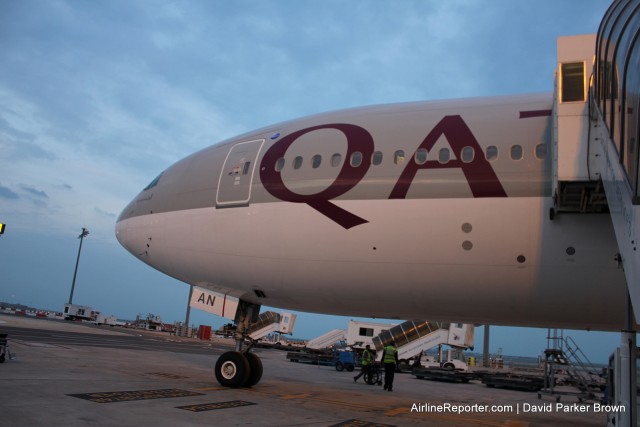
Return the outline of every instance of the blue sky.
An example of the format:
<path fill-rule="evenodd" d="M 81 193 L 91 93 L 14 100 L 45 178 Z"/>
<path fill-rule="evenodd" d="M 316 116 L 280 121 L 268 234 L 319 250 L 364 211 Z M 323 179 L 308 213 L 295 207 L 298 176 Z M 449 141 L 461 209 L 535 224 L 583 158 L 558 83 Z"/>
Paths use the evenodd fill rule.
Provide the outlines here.
<path fill-rule="evenodd" d="M 0 299 L 60 310 L 68 298 L 81 228 L 86 227 L 92 232 L 84 242 L 74 301 L 126 319 L 151 311 L 167 321 L 183 320 L 189 287 L 159 273 L 130 256 L 114 239 L 114 222 L 121 209 L 160 171 L 190 153 L 234 135 L 275 122 L 324 111 L 369 104 L 552 91 L 557 36 L 595 33 L 609 2 L 592 0 L 450 0 L 258 1 L 84 1 L 0 0 L 0 221 L 8 225 L 0 241 Z M 545 346 L 546 330 L 493 328 L 491 350 L 501 347 L 506 354 L 537 355 Z M 593 358 L 603 362 L 619 341 L 618 334 L 580 333 L 572 333 Z M 346 327 L 347 318 L 302 314 L 295 335 L 310 338 L 336 327 Z M 192 321 L 219 327 L 223 320 L 193 311 Z"/>

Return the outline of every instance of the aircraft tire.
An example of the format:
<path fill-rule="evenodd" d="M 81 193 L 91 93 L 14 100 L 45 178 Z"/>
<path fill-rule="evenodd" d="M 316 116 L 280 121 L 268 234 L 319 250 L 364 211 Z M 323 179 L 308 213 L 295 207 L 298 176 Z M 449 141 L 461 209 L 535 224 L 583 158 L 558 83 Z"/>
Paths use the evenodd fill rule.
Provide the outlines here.
<path fill-rule="evenodd" d="M 244 385 L 246 387 L 251 387 L 257 384 L 260 380 L 262 376 L 263 372 L 263 366 L 261 360 L 258 356 L 253 353 L 248 352 L 244 355 L 248 361 L 249 365 L 249 373 L 248 378 Z"/>
<path fill-rule="evenodd" d="M 222 354 L 218 359 L 215 366 L 215 375 L 217 380 L 222 386 L 227 387 L 235 388 L 244 386 L 249 377 L 250 371 L 250 365 L 248 360 L 242 353 L 235 351 L 230 351 Z"/>

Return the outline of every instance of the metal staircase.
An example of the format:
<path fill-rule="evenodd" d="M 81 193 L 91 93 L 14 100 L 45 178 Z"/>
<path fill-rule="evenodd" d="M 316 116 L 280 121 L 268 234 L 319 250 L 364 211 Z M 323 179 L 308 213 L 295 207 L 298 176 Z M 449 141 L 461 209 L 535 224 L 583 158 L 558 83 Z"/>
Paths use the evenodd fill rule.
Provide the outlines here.
<path fill-rule="evenodd" d="M 249 334 L 252 339 L 259 340 L 272 333 L 285 334 L 291 334 L 295 323 L 296 315 L 289 313 L 279 313 L 271 311 L 260 313 L 256 322 L 251 325 L 249 329 Z"/>
<path fill-rule="evenodd" d="M 563 330 L 549 329 L 547 340 L 547 348 L 544 352 L 545 356 L 544 367 L 544 388 L 539 392 L 538 397 L 542 394 L 547 394 L 555 397 L 558 402 L 561 395 L 573 395 L 578 397 L 579 401 L 596 399 L 595 392 L 600 391 L 605 384 L 605 380 L 598 375 L 598 369 L 593 365 L 571 337 L 563 337 Z M 555 388 L 561 384 L 574 386 L 578 391 L 559 390 Z"/>

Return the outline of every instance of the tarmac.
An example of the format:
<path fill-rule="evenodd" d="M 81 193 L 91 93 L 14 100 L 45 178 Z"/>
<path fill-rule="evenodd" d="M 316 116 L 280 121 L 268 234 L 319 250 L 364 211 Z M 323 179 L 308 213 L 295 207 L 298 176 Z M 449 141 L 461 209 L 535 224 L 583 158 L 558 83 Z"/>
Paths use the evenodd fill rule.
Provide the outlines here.
<path fill-rule="evenodd" d="M 333 366 L 319 366 L 288 362 L 285 352 L 272 349 L 255 349 L 265 368 L 262 380 L 255 387 L 234 389 L 220 387 L 215 380 L 213 367 L 218 356 L 231 348 L 232 341 L 218 340 L 206 342 L 173 337 L 160 333 L 136 333 L 140 346 L 135 341 L 123 347 L 111 347 L 120 338 L 131 337 L 131 333 L 120 332 L 119 328 L 97 328 L 74 322 L 52 321 L 26 317 L 0 314 L 0 334 L 8 327 L 28 328 L 23 334 L 8 335 L 10 348 L 17 358 L 0 365 L 0 426 L 205 426 L 487 426 L 606 426 L 606 413 L 598 411 L 594 403 L 578 403 L 577 399 L 563 397 L 561 407 L 550 397 L 539 400 L 536 393 L 490 388 L 475 380 L 465 384 L 421 380 L 409 374 L 396 374 L 393 392 L 384 391 L 382 387 L 353 381 L 354 372 L 337 372 Z M 56 342 L 56 332 L 78 334 L 78 341 Z M 50 335 L 50 339 L 29 338 L 29 330 Z M 86 333 L 100 335 L 83 342 Z M 156 346 L 152 349 L 141 345 L 150 341 Z"/>

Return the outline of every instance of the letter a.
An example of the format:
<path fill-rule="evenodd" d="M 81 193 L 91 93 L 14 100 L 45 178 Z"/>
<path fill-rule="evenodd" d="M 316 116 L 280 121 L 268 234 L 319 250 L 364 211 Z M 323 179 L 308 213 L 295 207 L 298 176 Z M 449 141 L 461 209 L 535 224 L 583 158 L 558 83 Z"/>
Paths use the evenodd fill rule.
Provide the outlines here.
<path fill-rule="evenodd" d="M 482 149 L 469 128 L 459 114 L 453 116 L 445 116 L 432 130 L 418 147 L 431 151 L 441 135 L 445 136 L 455 155 L 456 159 L 443 164 L 436 160 L 428 161 L 421 165 L 414 162 L 408 162 L 390 195 L 388 199 L 404 199 L 419 169 L 436 169 L 457 168 L 461 169 L 468 183 L 474 197 L 508 197 L 489 162 L 481 155 L 476 155 L 472 161 L 467 163 L 460 160 L 463 147 L 472 147 L 475 153 L 482 154 Z"/>

